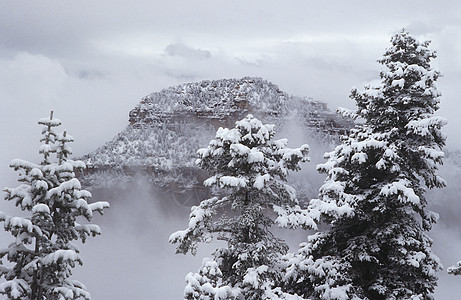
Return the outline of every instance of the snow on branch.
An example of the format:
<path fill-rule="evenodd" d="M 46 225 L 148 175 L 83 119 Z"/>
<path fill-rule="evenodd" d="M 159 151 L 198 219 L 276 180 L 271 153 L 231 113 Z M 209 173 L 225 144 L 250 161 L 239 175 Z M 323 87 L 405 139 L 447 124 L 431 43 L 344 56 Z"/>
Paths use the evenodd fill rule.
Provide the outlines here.
<path fill-rule="evenodd" d="M 350 118 L 354 120 L 358 118 L 359 116 L 355 110 L 351 110 L 343 107 L 338 107 L 336 110 L 337 113 L 346 118 Z"/>
<path fill-rule="evenodd" d="M 101 215 L 103 214 L 103 210 L 107 208 L 110 208 L 110 206 L 109 202 L 103 201 L 97 201 L 99 202 L 92 203 L 87 206 L 94 212 L 95 211 L 96 211 L 100 213 Z"/>
<path fill-rule="evenodd" d="M 35 214 L 43 213 L 44 214 L 50 214 L 50 208 L 45 204 L 39 203 L 41 204 L 36 204 L 32 209 L 32 213 Z"/>
<path fill-rule="evenodd" d="M 84 265 L 80 257 L 74 250 L 69 250 L 61 249 L 47 255 L 40 259 L 40 262 L 45 265 L 49 265 L 54 264 L 66 262 L 73 266 L 76 262 L 80 264 L 80 265 Z"/>
<path fill-rule="evenodd" d="M 298 204 L 293 207 L 283 207 L 274 205 L 274 210 L 278 215 L 275 222 L 279 227 L 288 228 L 296 228 L 300 227 L 307 230 L 312 229 L 317 231 L 317 223 L 319 219 L 320 215 L 319 214 L 315 214 L 309 210 L 300 208 Z"/>
<path fill-rule="evenodd" d="M 47 198 L 51 198 L 53 196 L 58 196 L 65 191 L 72 190 L 74 189 L 79 190 L 81 189 L 81 185 L 78 179 L 76 178 L 72 178 L 71 180 L 67 181 L 61 183 L 58 187 L 50 189 L 47 193 Z"/>
<path fill-rule="evenodd" d="M 5 282 L 0 283 L 0 293 L 5 294 L 6 294 L 12 299 L 20 299 L 25 296 L 29 294 L 30 289 L 28 284 L 25 280 L 19 279 L 11 279 L 13 280 L 8 280 Z"/>
<path fill-rule="evenodd" d="M 90 235 L 94 237 L 94 236 L 99 235 L 102 233 L 100 228 L 98 225 L 94 224 L 83 224 L 75 223 L 75 230 L 78 231 L 81 237 L 83 242 L 87 239 L 85 238 Z"/>
<path fill-rule="evenodd" d="M 413 120 L 407 123 L 406 128 L 407 128 L 409 133 L 412 133 L 417 134 L 423 136 L 430 135 L 433 130 L 435 129 L 439 129 L 445 125 L 447 124 L 447 120 L 445 118 L 438 116 L 435 116 L 426 118 L 423 119 Z"/>
<path fill-rule="evenodd" d="M 39 236 L 43 235 L 42 234 L 42 230 L 37 226 L 32 223 L 29 219 L 21 217 L 13 216 L 14 217 L 8 216 L 4 221 L 4 225 L 5 229 L 10 230 L 17 232 L 21 230 L 24 230 L 29 233 L 35 233 Z"/>
<path fill-rule="evenodd" d="M 193 206 L 189 217 L 189 221 L 188 228 L 184 230 L 178 231 L 170 235 L 169 240 L 170 243 L 178 243 L 177 253 L 181 253 L 185 254 L 190 251 L 192 254 L 196 254 L 196 244 L 198 241 L 207 242 L 211 242 L 212 237 L 209 231 L 209 223 L 213 214 L 215 213 L 213 209 L 208 207 L 212 202 L 217 202 L 218 198 L 215 197 L 201 202 L 200 206 Z"/>
<path fill-rule="evenodd" d="M 449 274 L 457 275 L 461 275 L 461 261 L 459 261 L 456 266 L 449 267 L 447 270 Z"/>
<path fill-rule="evenodd" d="M 87 290 L 86 286 L 85 286 L 81 283 L 75 280 L 66 280 L 66 286 L 64 287 L 56 287 L 52 289 L 54 293 L 59 295 L 61 297 L 58 299 L 67 300 L 73 300 L 82 297 L 85 299 L 90 300 L 91 298 L 90 294 Z"/>
<path fill-rule="evenodd" d="M 60 120 L 59 119 L 41 118 L 40 120 L 39 118 L 38 124 L 42 125 L 55 127 L 60 125 L 62 124 Z"/>
<path fill-rule="evenodd" d="M 19 175 L 19 180 L 22 184 L 14 188 L 5 188 L 5 200 L 14 201 L 24 212 L 29 213 L 29 217 L 8 216 L 0 212 L 0 221 L 4 221 L 4 227 L 16 240 L 6 248 L 0 251 L 0 258 L 6 258 L 10 264 L 4 264 L 0 261 L 0 273 L 8 280 L 0 285 L 0 293 L 12 299 L 36 299 L 48 298 L 50 294 L 59 299 L 75 299 L 81 297 L 90 300 L 90 295 L 83 284 L 70 280 L 71 270 L 76 264 L 82 264 L 82 260 L 78 254 L 78 249 L 71 241 L 80 239 L 84 241 L 89 234 L 93 236 L 101 234 L 99 226 L 91 224 L 83 225 L 77 223 L 76 219 L 81 216 L 90 220 L 94 210 L 102 213 L 103 209 L 110 207 L 108 202 L 87 203 L 91 198 L 91 193 L 82 189 L 80 182 L 75 176 L 74 170 L 86 167 L 83 162 L 68 160 L 67 156 L 72 152 L 68 144 L 74 139 L 65 132 L 58 135 L 53 128 L 60 125 L 61 121 L 53 118 L 53 112 L 49 118 L 40 119 L 39 124 L 43 125 L 40 152 L 43 156 L 43 160 L 39 165 L 20 159 L 13 160 L 10 165 L 13 169 L 22 171 Z"/>
<path fill-rule="evenodd" d="M 386 197 L 393 195 L 398 195 L 399 200 L 404 203 L 411 203 L 416 205 L 420 205 L 420 199 L 414 192 L 413 188 L 409 187 L 410 181 L 403 179 L 399 180 L 386 185 L 381 189 L 380 194 Z"/>
<path fill-rule="evenodd" d="M 10 162 L 10 167 L 14 169 L 15 170 L 23 169 L 26 170 L 39 169 L 40 167 L 40 166 L 34 163 L 32 163 L 28 161 L 20 159 L 15 159 Z"/>
<path fill-rule="evenodd" d="M 210 242 L 215 235 L 217 239 L 227 242 L 227 248 L 219 248 L 213 254 L 215 259 L 204 261 L 199 273 L 190 273 L 186 279 L 185 299 L 205 298 L 210 299 L 302 299 L 285 293 L 274 285 L 281 275 L 281 256 L 287 252 L 287 245 L 268 230 L 274 224 L 283 227 L 305 227 L 314 228 L 316 224 L 309 214 L 300 208 L 293 188 L 286 184 L 288 170 L 299 170 L 301 162 L 308 161 L 309 148 L 306 144 L 294 149 L 287 148 L 287 139 L 272 140 L 275 134 L 274 125 L 263 123 L 249 114 L 246 118 L 236 122 L 235 129 L 219 128 L 214 139 L 210 141 L 207 148 L 199 149 L 197 165 L 211 175 L 204 181 L 204 185 L 217 188 L 216 191 L 226 195 L 222 199 L 214 198 L 202 201 L 199 206 L 192 207 L 187 229 L 170 234 L 169 242 L 178 244 L 176 253 L 196 253 L 197 242 Z"/>

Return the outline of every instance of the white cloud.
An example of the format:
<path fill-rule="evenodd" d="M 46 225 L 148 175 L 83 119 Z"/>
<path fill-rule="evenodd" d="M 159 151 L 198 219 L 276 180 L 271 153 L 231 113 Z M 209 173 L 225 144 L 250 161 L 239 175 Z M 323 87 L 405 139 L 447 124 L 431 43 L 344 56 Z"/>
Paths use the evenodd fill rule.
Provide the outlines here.
<path fill-rule="evenodd" d="M 184 44 L 180 43 L 175 43 L 173 44 L 169 44 L 165 49 L 165 51 L 168 55 L 173 56 L 179 56 L 183 57 L 187 59 L 200 59 L 198 60 L 206 59 L 211 57 L 211 52 L 207 50 L 197 49 L 195 49 Z"/>

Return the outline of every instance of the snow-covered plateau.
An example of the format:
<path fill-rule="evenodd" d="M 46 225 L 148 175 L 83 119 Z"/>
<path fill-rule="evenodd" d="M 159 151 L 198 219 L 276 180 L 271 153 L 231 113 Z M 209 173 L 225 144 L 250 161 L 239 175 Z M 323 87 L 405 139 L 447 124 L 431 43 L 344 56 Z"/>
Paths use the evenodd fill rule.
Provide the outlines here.
<path fill-rule="evenodd" d="M 353 123 L 329 110 L 326 104 L 309 98 L 292 96 L 282 91 L 274 84 L 260 78 L 245 77 L 240 79 L 207 80 L 170 87 L 159 92 L 155 92 L 143 98 L 137 106 L 129 112 L 129 125 L 110 141 L 82 158 L 87 167 L 84 174 L 80 176 L 84 185 L 91 189 L 101 189 L 133 183 L 137 180 L 141 179 L 152 184 L 153 188 L 164 195 L 169 195 L 178 202 L 187 206 L 192 206 L 209 195 L 209 189 L 203 186 L 203 182 L 208 175 L 195 166 L 196 151 L 207 144 L 214 136 L 219 127 L 232 127 L 236 121 L 250 113 L 267 123 L 275 123 L 278 131 L 285 132 L 288 137 L 293 135 L 294 126 L 301 136 L 296 137 L 310 144 L 316 143 L 324 147 L 338 142 L 340 135 L 346 133 Z M 301 189 L 313 185 L 306 182 Z"/>

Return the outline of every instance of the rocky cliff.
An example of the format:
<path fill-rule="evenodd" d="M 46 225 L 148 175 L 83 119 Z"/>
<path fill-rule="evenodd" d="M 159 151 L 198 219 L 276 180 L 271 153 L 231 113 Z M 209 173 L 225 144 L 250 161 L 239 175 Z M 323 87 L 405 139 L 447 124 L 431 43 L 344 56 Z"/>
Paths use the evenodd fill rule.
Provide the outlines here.
<path fill-rule="evenodd" d="M 143 98 L 135 108 L 129 112 L 129 125 L 113 139 L 93 152 L 82 158 L 88 166 L 82 177 L 82 182 L 94 189 L 126 184 L 141 179 L 151 184 L 160 192 L 170 195 L 177 201 L 185 205 L 191 205 L 207 196 L 210 192 L 201 185 L 207 175 L 195 166 L 196 150 L 206 146 L 220 126 L 233 127 L 235 121 L 250 113 L 267 123 L 275 123 L 281 132 L 289 126 L 293 127 L 305 137 L 305 142 L 309 143 L 313 138 L 316 142 L 327 143 L 335 141 L 353 125 L 349 120 L 345 120 L 329 110 L 325 104 L 306 98 L 291 96 L 281 90 L 275 85 L 260 78 L 245 77 L 241 79 L 209 80 L 175 86 L 151 94 Z"/>

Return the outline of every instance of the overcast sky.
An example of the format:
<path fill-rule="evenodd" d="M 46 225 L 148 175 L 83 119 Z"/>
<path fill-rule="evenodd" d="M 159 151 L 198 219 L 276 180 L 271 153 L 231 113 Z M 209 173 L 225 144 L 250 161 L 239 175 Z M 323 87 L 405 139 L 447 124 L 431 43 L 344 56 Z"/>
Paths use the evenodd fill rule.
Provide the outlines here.
<path fill-rule="evenodd" d="M 461 1 L 406 1 L 398 0 L 376 1 L 319 1 L 297 0 L 273 1 L 204 1 L 200 0 L 178 1 L 116 1 L 112 0 L 50 1 L 1 0 L 0 5 L 0 171 L 0 186 L 12 186 L 15 180 L 14 173 L 8 170 L 8 162 L 13 158 L 34 159 L 40 130 L 35 121 L 46 116 L 51 108 L 77 142 L 73 147 L 75 154 L 81 155 L 93 150 L 110 139 L 128 124 L 128 112 L 147 94 L 176 84 L 207 79 L 234 78 L 245 76 L 259 76 L 276 84 L 286 92 L 327 102 L 332 110 L 337 106 L 353 108 L 354 104 L 348 97 L 352 87 L 359 87 L 378 78 L 380 66 L 376 61 L 388 46 L 391 35 L 404 27 L 419 38 L 432 40 L 432 46 L 439 54 L 433 65 L 441 70 L 444 75 L 437 84 L 443 95 L 440 114 L 449 120 L 446 130 L 450 149 L 461 149 L 460 115 L 461 73 Z"/>
<path fill-rule="evenodd" d="M 333 110 L 338 105 L 353 108 L 353 102 L 347 98 L 353 85 L 359 87 L 378 77 L 380 66 L 376 61 L 383 53 L 392 34 L 404 27 L 421 39 L 430 39 L 440 57 L 433 64 L 445 74 L 438 85 L 444 96 L 440 113 L 448 118 L 450 123 L 446 130 L 449 135 L 449 143 L 461 148 L 456 133 L 461 121 L 458 117 L 461 73 L 461 3 L 457 1 L 286 1 L 103 1 L 7 1 L 0 1 L 0 94 L 2 122 L 9 123 L 10 129 L 26 126 L 23 122 L 34 125 L 36 119 L 45 115 L 52 107 L 80 143 L 74 147 L 77 153 L 86 153 L 111 137 L 126 125 L 128 112 L 143 96 L 175 84 L 199 80 L 247 76 L 259 76 L 271 81 L 287 92 L 328 102 Z M 2 129 L 2 140 L 10 138 L 12 133 Z"/>

